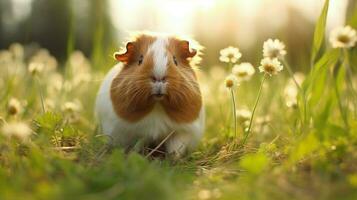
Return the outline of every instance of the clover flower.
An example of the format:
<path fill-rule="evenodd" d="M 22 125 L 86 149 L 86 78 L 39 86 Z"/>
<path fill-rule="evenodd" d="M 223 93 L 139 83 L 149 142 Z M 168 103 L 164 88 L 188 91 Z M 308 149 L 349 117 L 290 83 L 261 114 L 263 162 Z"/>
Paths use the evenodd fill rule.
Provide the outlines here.
<path fill-rule="evenodd" d="M 257 116 L 255 123 L 254 132 L 258 132 L 262 135 L 265 135 L 269 133 L 269 128 L 270 130 L 269 123 L 271 123 L 272 119 L 273 118 L 269 115 L 264 115 L 262 116 Z"/>
<path fill-rule="evenodd" d="M 285 54 L 286 56 L 285 44 L 279 40 L 277 39 L 268 39 L 268 40 L 264 42 L 263 47 L 263 55 L 264 57 L 275 58 L 282 58 Z"/>
<path fill-rule="evenodd" d="M 31 129 L 26 123 L 22 122 L 11 122 L 9 123 L 5 123 L 2 127 L 2 134 L 7 137 L 11 138 L 15 138 L 20 140 L 24 142 L 24 141 L 28 140 L 29 136 L 32 134 L 32 130 Z"/>
<path fill-rule="evenodd" d="M 234 136 L 237 137 L 237 122 L 236 107 L 236 103 L 234 89 L 239 86 L 239 84 L 238 80 L 236 76 L 232 74 L 231 74 L 227 76 L 225 80 L 225 85 L 228 90 L 229 88 L 230 93 L 231 93 L 233 117 L 234 121 L 233 120 L 234 128 Z"/>
<path fill-rule="evenodd" d="M 290 78 L 284 89 L 284 96 L 286 103 L 287 107 L 293 107 L 297 106 L 297 99 L 298 93 L 299 91 L 297 86 L 296 85 L 296 84 L 292 78 Z M 296 80 L 299 85 L 304 81 L 305 77 L 302 73 L 295 73 L 294 75 L 294 79 Z"/>
<path fill-rule="evenodd" d="M 12 54 L 14 59 L 18 60 L 22 60 L 24 56 L 24 48 L 21 44 L 17 43 L 14 43 L 10 45 L 9 50 Z"/>
<path fill-rule="evenodd" d="M 237 76 L 239 80 L 244 80 L 242 81 L 249 80 L 255 72 L 253 65 L 247 62 L 242 62 L 244 63 L 238 64 L 233 66 L 232 70 L 232 74 L 236 75 Z"/>
<path fill-rule="evenodd" d="M 207 200 L 211 198 L 212 196 L 212 194 L 210 190 L 204 189 L 202 191 L 201 189 L 198 193 L 198 199 L 203 200 Z"/>
<path fill-rule="evenodd" d="M 222 196 L 222 192 L 217 188 L 212 189 L 214 190 L 203 189 L 198 192 L 198 199 L 203 200 L 214 199 L 218 199 Z"/>
<path fill-rule="evenodd" d="M 67 114 L 71 114 L 79 112 L 81 110 L 81 106 L 79 102 L 77 101 L 73 102 L 65 102 L 63 106 L 62 107 L 62 111 Z"/>
<path fill-rule="evenodd" d="M 82 108 L 80 101 L 76 100 L 75 101 L 67 102 L 62 106 L 62 110 L 66 119 L 70 123 L 74 123 L 79 121 L 80 119 L 79 111 L 80 112 Z"/>
<path fill-rule="evenodd" d="M 240 53 L 239 49 L 235 47 L 230 46 L 224 49 L 220 50 L 220 55 L 219 60 L 223 62 L 230 63 L 235 63 L 241 58 L 242 54 Z"/>
<path fill-rule="evenodd" d="M 54 57 L 50 54 L 48 50 L 44 49 L 40 49 L 35 55 L 30 58 L 30 63 L 41 63 L 43 66 L 43 73 L 48 74 L 46 73 L 53 72 L 56 70 L 58 63 L 55 57 Z"/>
<path fill-rule="evenodd" d="M 77 87 L 83 85 L 82 83 L 90 81 L 92 77 L 91 76 L 91 67 L 90 62 L 81 51 L 75 51 L 70 55 L 69 62 L 69 70 L 72 75 L 71 84 L 74 86 L 72 87 Z"/>
<path fill-rule="evenodd" d="M 247 130 L 245 129 L 249 126 L 250 120 L 252 116 L 252 112 L 249 110 L 245 108 L 240 109 L 236 110 L 237 118 L 238 122 L 241 123 L 244 128 L 245 132 Z"/>
<path fill-rule="evenodd" d="M 355 30 L 349 26 L 345 26 L 343 27 L 338 27 L 332 30 L 330 36 L 330 42 L 333 48 L 349 48 L 354 47 L 357 41 L 357 35 L 356 30 Z"/>
<path fill-rule="evenodd" d="M 251 117 L 252 113 L 250 110 L 243 108 L 244 109 L 240 109 L 236 111 L 238 120 L 241 122 L 244 122 L 242 123 L 249 121 Z"/>
<path fill-rule="evenodd" d="M 46 87 L 47 92 L 47 96 L 52 97 L 54 97 L 60 93 L 63 88 L 64 90 L 64 79 L 60 73 L 57 72 L 53 72 L 55 73 L 52 73 L 47 76 L 49 81 L 47 82 Z"/>
<path fill-rule="evenodd" d="M 8 74 L 14 75 L 17 73 L 15 72 L 17 68 L 13 67 L 14 65 L 14 64 L 11 52 L 7 50 L 0 50 L 0 73 L 1 75 Z"/>
<path fill-rule="evenodd" d="M 11 62 L 12 60 L 12 55 L 10 51 L 6 50 L 0 50 L 0 64 L 3 65 Z"/>
<path fill-rule="evenodd" d="M 269 76 L 275 75 L 282 70 L 283 70 L 283 67 L 280 62 L 277 58 L 273 58 L 266 57 L 261 60 L 261 65 L 259 67 L 259 71 L 271 75 Z"/>
<path fill-rule="evenodd" d="M 47 98 L 46 100 L 45 98 L 44 104 L 46 109 L 50 110 L 54 110 L 55 108 L 55 102 L 51 99 Z"/>
<path fill-rule="evenodd" d="M 31 75 L 34 76 L 41 74 L 44 68 L 44 67 L 43 63 L 41 63 L 31 62 L 28 67 L 28 70 Z"/>
<path fill-rule="evenodd" d="M 233 89 L 239 86 L 239 84 L 238 80 L 236 76 L 232 74 L 231 74 L 227 76 L 225 80 L 225 84 L 226 88 L 231 89 Z"/>
<path fill-rule="evenodd" d="M 8 103 L 7 107 L 7 111 L 9 115 L 17 115 L 20 111 L 21 113 L 22 108 L 21 103 L 15 98 L 11 98 Z"/>

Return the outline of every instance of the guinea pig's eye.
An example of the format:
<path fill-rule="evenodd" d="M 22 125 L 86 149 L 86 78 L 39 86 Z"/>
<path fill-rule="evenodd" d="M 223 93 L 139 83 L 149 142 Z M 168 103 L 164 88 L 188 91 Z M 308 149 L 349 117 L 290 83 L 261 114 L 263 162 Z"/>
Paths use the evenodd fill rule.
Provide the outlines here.
<path fill-rule="evenodd" d="M 139 59 L 138 64 L 141 65 L 143 61 L 143 55 L 140 55 Z"/>
<path fill-rule="evenodd" d="M 175 56 L 173 56 L 173 60 L 176 66 L 178 65 L 178 64 L 177 60 Z"/>

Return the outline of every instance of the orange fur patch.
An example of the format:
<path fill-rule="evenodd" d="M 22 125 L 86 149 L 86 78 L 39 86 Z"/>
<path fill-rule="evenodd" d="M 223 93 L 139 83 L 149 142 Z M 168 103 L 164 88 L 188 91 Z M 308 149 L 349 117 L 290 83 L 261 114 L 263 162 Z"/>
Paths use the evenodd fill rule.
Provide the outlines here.
<path fill-rule="evenodd" d="M 202 99 L 200 89 L 197 80 L 195 72 L 189 64 L 188 58 L 186 50 L 181 48 L 182 41 L 176 38 L 171 38 L 169 41 L 169 45 L 168 50 L 171 54 L 176 56 L 178 60 L 178 66 L 175 65 L 171 59 L 168 64 L 167 79 L 168 83 L 167 88 L 168 95 L 167 96 L 162 103 L 165 110 L 169 117 L 175 121 L 179 123 L 188 123 L 193 121 L 198 118 L 202 105 Z"/>
<path fill-rule="evenodd" d="M 111 97 L 113 104 L 114 109 L 119 116 L 126 120 L 130 122 L 135 122 L 141 119 L 151 111 L 152 111 L 155 102 L 151 96 L 151 86 L 147 74 L 151 73 L 153 60 L 151 59 L 145 59 L 141 66 L 134 65 L 130 66 L 125 66 L 122 70 L 114 79 L 111 86 Z"/>

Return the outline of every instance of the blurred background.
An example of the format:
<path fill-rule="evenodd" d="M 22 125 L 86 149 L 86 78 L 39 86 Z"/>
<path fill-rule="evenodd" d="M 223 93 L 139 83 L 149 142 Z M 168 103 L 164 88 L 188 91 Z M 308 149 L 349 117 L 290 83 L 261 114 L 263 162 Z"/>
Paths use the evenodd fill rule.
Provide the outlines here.
<path fill-rule="evenodd" d="M 314 24 L 325 0 L 0 0 L 0 49 L 8 48 L 11 43 L 18 42 L 24 44 L 29 49 L 44 47 L 62 63 L 73 50 L 81 50 L 93 63 L 94 67 L 100 68 L 101 60 L 110 59 L 113 52 L 119 48 L 128 36 L 130 31 L 147 30 L 189 35 L 200 42 L 205 48 L 203 65 L 214 65 L 218 63 L 219 50 L 229 45 L 234 45 L 240 48 L 243 54 L 242 60 L 257 64 L 261 57 L 262 42 L 269 38 L 279 38 L 285 42 L 289 53 L 288 57 L 293 66 L 301 70 L 307 69 L 309 59 L 301 59 L 309 56 Z M 328 21 L 328 30 L 336 26 L 344 24 L 345 17 L 350 15 L 357 1 L 337 0 L 331 0 Z"/>

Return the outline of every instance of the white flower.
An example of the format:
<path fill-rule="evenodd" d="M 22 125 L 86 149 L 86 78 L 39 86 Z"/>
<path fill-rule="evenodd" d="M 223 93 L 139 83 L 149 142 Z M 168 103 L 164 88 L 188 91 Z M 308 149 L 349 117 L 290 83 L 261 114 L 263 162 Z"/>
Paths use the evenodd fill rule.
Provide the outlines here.
<path fill-rule="evenodd" d="M 255 72 L 255 70 L 252 64 L 245 62 L 238 65 L 234 65 L 234 67 L 232 69 L 232 74 L 236 75 L 239 79 L 240 80 L 249 80 L 251 77 Z"/>
<path fill-rule="evenodd" d="M 274 39 L 268 39 L 268 40 L 264 42 L 263 47 L 263 55 L 264 57 L 277 58 L 282 58 L 285 54 L 286 56 L 285 44 L 279 40 L 278 39 L 272 40 Z"/>
<path fill-rule="evenodd" d="M 81 109 L 81 105 L 79 101 L 75 101 L 73 102 L 65 102 L 63 106 L 62 107 L 62 111 L 68 114 L 71 114 L 79 112 Z"/>
<path fill-rule="evenodd" d="M 220 55 L 219 60 L 223 62 L 230 63 L 236 63 L 240 58 L 242 56 L 238 48 L 237 48 L 230 46 L 224 49 L 220 50 Z"/>
<path fill-rule="evenodd" d="M 63 86 L 63 90 L 67 92 L 72 91 L 72 90 L 74 87 L 71 81 L 64 81 Z"/>
<path fill-rule="evenodd" d="M 22 60 L 24 56 L 24 49 L 22 45 L 18 43 L 13 43 L 15 44 L 11 44 L 9 48 L 9 49 L 13 56 L 16 60 Z"/>
<path fill-rule="evenodd" d="M 12 60 L 12 55 L 10 51 L 4 50 L 0 50 L 0 64 L 3 65 L 11 62 Z"/>
<path fill-rule="evenodd" d="M 55 106 L 55 102 L 51 99 L 45 99 L 44 105 L 45 103 L 45 108 L 49 110 L 54 110 Z"/>
<path fill-rule="evenodd" d="M 31 62 L 29 65 L 28 70 L 31 75 L 34 75 L 32 76 L 38 75 L 43 71 L 44 67 L 43 63 L 41 63 Z"/>
<path fill-rule="evenodd" d="M 9 122 L 11 123 L 4 124 L 2 128 L 2 134 L 5 136 L 10 138 L 13 137 L 22 141 L 26 141 L 31 134 L 32 134 L 32 130 L 30 128 L 26 123 L 20 122 Z"/>
<path fill-rule="evenodd" d="M 90 73 L 90 71 L 91 67 L 90 62 L 81 51 L 74 51 L 70 56 L 69 60 L 70 68 L 71 72 L 73 76 L 77 76 L 79 74 L 86 73 Z"/>
<path fill-rule="evenodd" d="M 261 116 L 257 117 L 256 122 L 254 122 L 258 125 L 264 125 L 270 123 L 272 121 L 271 116 L 267 115 L 263 116 Z"/>
<path fill-rule="evenodd" d="M 8 103 L 7 110 L 9 115 L 15 115 L 19 113 L 22 109 L 21 103 L 15 98 L 11 98 Z"/>
<path fill-rule="evenodd" d="M 298 89 L 293 79 L 289 79 L 289 80 L 285 88 L 284 89 L 284 96 L 286 103 L 287 106 L 289 107 L 293 107 L 297 106 L 297 103 Z M 294 78 L 299 85 L 304 81 L 305 77 L 302 73 L 295 73 L 294 76 Z"/>
<path fill-rule="evenodd" d="M 271 133 L 271 127 L 268 125 L 270 124 L 272 120 L 270 116 L 268 115 L 264 115 L 266 116 L 257 116 L 254 123 L 255 123 L 255 127 L 254 125 L 253 129 L 255 132 L 259 132 L 262 135 L 266 135 L 270 133 Z"/>
<path fill-rule="evenodd" d="M 20 70 L 23 69 L 20 67 L 13 67 L 18 63 L 14 63 L 11 52 L 7 50 L 0 50 L 0 76 L 2 76 L 6 74 L 13 75 L 18 75 Z M 2 78 L 0 78 L 0 79 L 4 79 Z M 1 88 L 2 90 L 2 87 Z"/>
<path fill-rule="evenodd" d="M 283 69 L 283 67 L 278 59 L 276 58 L 270 59 L 272 58 L 267 57 L 261 60 L 261 65 L 259 67 L 259 71 L 271 75 L 269 76 L 275 75 Z"/>
<path fill-rule="evenodd" d="M 52 73 L 47 76 L 49 81 L 48 81 L 46 85 L 47 85 L 47 92 L 49 96 L 51 96 L 58 95 L 58 94 L 62 89 L 64 82 L 63 78 L 61 74 L 57 72 L 53 72 L 55 73 Z"/>
<path fill-rule="evenodd" d="M 346 27 L 338 27 L 332 30 L 330 36 L 330 43 L 331 43 L 333 48 L 349 48 L 354 47 L 357 41 L 357 35 L 356 30 L 355 30 L 349 26 L 344 26 Z"/>
<path fill-rule="evenodd" d="M 72 80 L 72 86 L 74 87 L 83 86 L 82 82 L 83 83 L 88 83 L 91 79 L 91 74 L 89 73 L 82 73 L 75 75 Z"/>
<path fill-rule="evenodd" d="M 305 75 L 304 74 L 300 72 L 297 72 L 293 74 L 294 78 L 299 85 L 300 85 L 304 82 L 305 78 Z M 293 79 L 289 79 L 289 83 L 294 83 L 294 80 Z"/>
<path fill-rule="evenodd" d="M 90 62 L 81 51 L 76 51 L 72 53 L 69 59 L 69 69 L 71 73 L 72 78 L 71 83 L 73 86 L 74 87 L 82 86 L 83 84 L 81 83 L 86 82 L 87 82 L 91 80 L 91 72 L 90 74 L 91 67 Z"/>
<path fill-rule="evenodd" d="M 200 190 L 198 194 L 198 199 L 203 200 L 207 200 L 211 198 L 212 196 L 211 191 L 206 189 L 202 189 L 204 190 Z"/>
<path fill-rule="evenodd" d="M 244 122 L 249 121 L 251 117 L 252 113 L 250 110 L 244 108 L 242 109 L 236 110 L 237 117 L 239 121 Z"/>
<path fill-rule="evenodd" d="M 80 116 L 79 113 L 82 108 L 82 106 L 79 100 L 76 100 L 72 102 L 67 102 L 62 106 L 62 110 L 66 119 L 70 123 L 75 123 L 79 121 L 80 120 Z"/>
<path fill-rule="evenodd" d="M 231 74 L 227 76 L 225 80 L 225 85 L 228 89 L 235 88 L 239 86 L 239 84 L 238 80 L 236 76 L 232 74 Z"/>
<path fill-rule="evenodd" d="M 43 66 L 43 73 L 47 74 L 48 72 L 52 72 L 56 70 L 58 64 L 56 59 L 54 58 L 56 57 L 51 56 L 47 49 L 40 49 L 32 58 L 31 56 L 30 63 L 41 63 Z"/>

